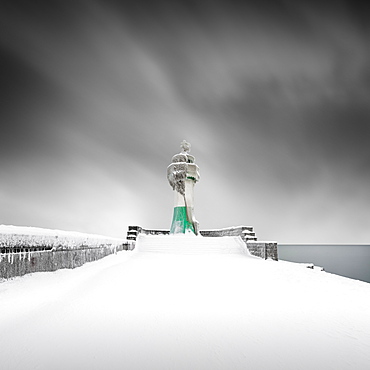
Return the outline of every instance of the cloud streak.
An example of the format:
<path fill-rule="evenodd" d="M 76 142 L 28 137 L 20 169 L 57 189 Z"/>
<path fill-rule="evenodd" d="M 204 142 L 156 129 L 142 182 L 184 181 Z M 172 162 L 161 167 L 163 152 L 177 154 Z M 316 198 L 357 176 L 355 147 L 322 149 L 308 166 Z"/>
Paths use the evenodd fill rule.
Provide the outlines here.
<path fill-rule="evenodd" d="M 367 219 L 370 202 L 366 188 L 370 175 L 369 126 L 369 28 L 359 7 L 342 2 L 324 6 L 310 2 L 262 2 L 258 7 L 249 3 L 215 1 L 211 2 L 106 2 L 81 0 L 74 3 L 73 7 L 62 2 L 45 3 L 35 8 L 20 2 L 2 3 L 0 41 L 4 79 L 0 93 L 2 105 L 1 118 L 7 125 L 3 132 L 0 162 L 3 174 L 0 195 L 8 210 L 2 216 L 2 223 L 72 229 L 122 236 L 126 224 L 138 223 L 148 227 L 168 227 L 171 218 L 172 194 L 165 180 L 165 170 L 182 139 L 191 141 L 203 177 L 196 189 L 196 212 L 202 228 L 223 227 L 233 224 L 254 224 L 260 237 L 287 242 L 365 242 L 369 237 L 361 220 Z M 307 228 L 317 230 L 307 236 Z"/>

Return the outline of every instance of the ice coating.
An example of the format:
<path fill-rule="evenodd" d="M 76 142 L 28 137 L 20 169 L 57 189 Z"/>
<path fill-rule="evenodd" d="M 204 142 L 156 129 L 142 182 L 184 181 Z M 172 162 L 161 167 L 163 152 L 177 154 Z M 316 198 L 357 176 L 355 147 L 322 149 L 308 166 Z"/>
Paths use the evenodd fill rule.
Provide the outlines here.
<path fill-rule="evenodd" d="M 193 208 L 194 204 L 193 197 L 193 192 L 194 184 L 200 179 L 199 168 L 195 163 L 195 157 L 189 154 L 191 146 L 190 144 L 184 140 L 181 144 L 182 152 L 173 156 L 172 162 L 167 169 L 167 178 L 171 187 L 175 192 L 175 209 L 171 229 L 171 233 L 184 233 L 189 228 L 196 234 L 198 234 L 199 224 L 195 218 Z M 185 204 L 185 209 L 180 209 L 180 207 L 184 207 Z"/>

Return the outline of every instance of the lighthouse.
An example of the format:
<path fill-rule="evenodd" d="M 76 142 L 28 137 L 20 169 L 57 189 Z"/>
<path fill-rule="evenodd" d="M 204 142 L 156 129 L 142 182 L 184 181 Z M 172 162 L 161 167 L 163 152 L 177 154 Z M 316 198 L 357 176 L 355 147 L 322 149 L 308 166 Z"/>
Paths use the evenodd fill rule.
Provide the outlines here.
<path fill-rule="evenodd" d="M 184 140 L 181 144 L 182 152 L 173 156 L 171 164 L 167 167 L 167 178 L 174 191 L 174 206 L 173 217 L 170 232 L 171 234 L 192 233 L 198 235 L 199 229 L 199 224 L 194 215 L 194 185 L 200 179 L 199 168 L 195 163 L 195 157 L 189 154 L 191 146 L 189 143 Z"/>

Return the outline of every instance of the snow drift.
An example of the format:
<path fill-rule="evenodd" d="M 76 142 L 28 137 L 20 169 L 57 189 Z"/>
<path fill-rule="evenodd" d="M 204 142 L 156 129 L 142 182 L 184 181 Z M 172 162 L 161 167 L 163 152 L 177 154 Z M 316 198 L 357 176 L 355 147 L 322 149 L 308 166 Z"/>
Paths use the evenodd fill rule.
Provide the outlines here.
<path fill-rule="evenodd" d="M 121 245 L 127 241 L 125 239 L 113 238 L 100 235 L 58 230 L 48 229 L 33 227 L 22 227 L 10 225 L 0 225 L 0 247 L 14 250 L 20 248 L 24 249 L 34 247 L 48 247 L 55 250 L 62 249 L 77 249 L 83 247 L 97 248 L 103 245 L 114 247 Z"/>

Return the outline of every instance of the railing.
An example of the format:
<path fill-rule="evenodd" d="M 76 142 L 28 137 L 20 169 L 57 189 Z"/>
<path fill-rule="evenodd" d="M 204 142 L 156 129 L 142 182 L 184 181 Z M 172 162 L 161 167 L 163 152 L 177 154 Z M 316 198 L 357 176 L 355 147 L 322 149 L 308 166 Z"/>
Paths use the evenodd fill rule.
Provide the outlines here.
<path fill-rule="evenodd" d="M 14 234 L 0 234 L 0 279 L 6 279 L 34 272 L 49 271 L 54 271 L 63 268 L 73 268 L 81 266 L 87 262 L 98 260 L 110 254 L 125 250 L 130 250 L 132 246 L 131 244 L 122 239 L 106 238 L 91 236 L 78 237 L 60 236 L 28 235 Z"/>

